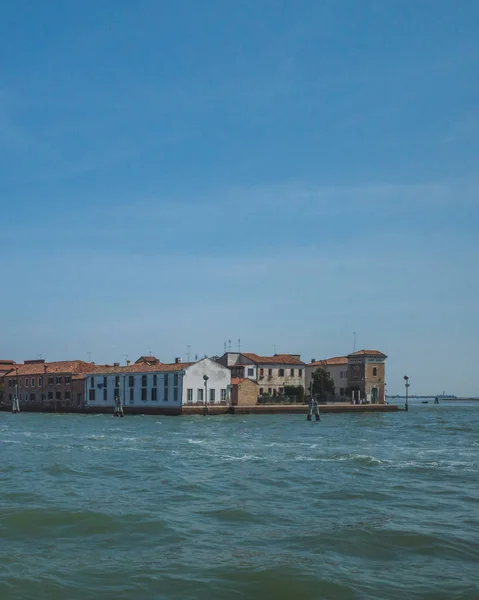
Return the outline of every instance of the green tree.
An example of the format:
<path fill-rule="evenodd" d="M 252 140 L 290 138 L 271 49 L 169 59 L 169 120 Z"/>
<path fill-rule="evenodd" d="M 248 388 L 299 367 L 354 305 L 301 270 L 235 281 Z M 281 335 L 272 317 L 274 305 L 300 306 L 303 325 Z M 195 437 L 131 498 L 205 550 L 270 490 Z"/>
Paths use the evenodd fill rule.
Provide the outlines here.
<path fill-rule="evenodd" d="M 334 395 L 335 391 L 334 383 L 328 371 L 323 367 L 319 367 L 312 375 L 312 391 L 313 395 L 321 402 L 325 402 L 329 396 Z"/>

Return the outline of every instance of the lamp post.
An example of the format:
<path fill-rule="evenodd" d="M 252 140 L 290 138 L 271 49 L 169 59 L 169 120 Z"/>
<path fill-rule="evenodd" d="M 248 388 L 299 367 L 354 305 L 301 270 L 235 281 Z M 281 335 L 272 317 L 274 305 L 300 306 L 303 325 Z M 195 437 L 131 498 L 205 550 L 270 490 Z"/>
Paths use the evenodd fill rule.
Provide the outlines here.
<path fill-rule="evenodd" d="M 204 410 L 203 412 L 205 416 L 208 413 L 207 398 L 208 387 L 207 384 L 209 377 L 205 374 L 206 375 L 203 375 L 204 385 L 205 391 L 204 406 Z"/>
<path fill-rule="evenodd" d="M 410 384 L 409 383 L 409 378 L 406 374 L 404 377 L 405 383 L 405 389 L 406 393 L 405 400 L 405 411 L 408 411 L 408 392 Z"/>

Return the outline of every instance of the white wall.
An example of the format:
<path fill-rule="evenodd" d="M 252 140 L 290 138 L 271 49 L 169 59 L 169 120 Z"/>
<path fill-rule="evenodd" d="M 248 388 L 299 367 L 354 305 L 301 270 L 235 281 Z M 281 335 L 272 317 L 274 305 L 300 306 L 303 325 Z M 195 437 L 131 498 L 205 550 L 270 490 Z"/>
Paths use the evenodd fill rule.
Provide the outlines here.
<path fill-rule="evenodd" d="M 172 372 L 156 372 L 139 373 L 137 372 L 105 375 L 99 374 L 86 377 L 85 388 L 85 402 L 87 406 L 104 407 L 115 407 L 115 378 L 119 376 L 120 384 L 120 395 L 121 401 L 124 406 L 140 407 L 144 406 L 151 407 L 174 407 L 181 406 L 183 370 Z M 157 401 L 152 400 L 152 389 L 154 385 L 154 376 L 156 376 Z M 146 376 L 146 400 L 142 400 L 143 376 Z M 107 399 L 104 401 L 104 376 L 107 381 Z M 95 389 L 95 400 L 90 400 L 90 389 Z M 168 380 L 167 397 L 165 393 L 165 380 Z M 130 375 L 134 378 L 132 388 L 129 379 Z M 94 382 L 94 388 L 90 387 L 92 377 Z M 174 386 L 176 376 L 177 386 Z M 175 387 L 177 387 L 177 391 L 175 395 Z"/>
<path fill-rule="evenodd" d="M 204 397 L 204 381 L 203 376 L 207 375 L 209 379 L 207 383 L 208 391 L 208 403 L 212 402 L 210 394 L 211 389 L 215 390 L 215 395 L 214 402 L 219 403 L 222 399 L 221 390 L 225 390 L 227 400 L 229 392 L 229 387 L 231 383 L 231 373 L 229 369 L 208 358 L 206 358 L 186 368 L 183 383 L 183 403 L 188 404 L 188 389 L 192 389 L 192 402 L 195 403 L 199 401 L 198 394 L 198 390 L 203 390 L 203 399 Z"/>
<path fill-rule="evenodd" d="M 346 364 L 342 364 L 340 365 L 328 365 L 326 368 L 330 375 L 333 380 L 335 388 L 335 394 L 338 395 L 340 394 L 340 390 L 342 389 L 346 390 L 348 386 L 348 381 L 347 377 L 348 365 Z M 341 372 L 344 375 L 341 378 Z"/>

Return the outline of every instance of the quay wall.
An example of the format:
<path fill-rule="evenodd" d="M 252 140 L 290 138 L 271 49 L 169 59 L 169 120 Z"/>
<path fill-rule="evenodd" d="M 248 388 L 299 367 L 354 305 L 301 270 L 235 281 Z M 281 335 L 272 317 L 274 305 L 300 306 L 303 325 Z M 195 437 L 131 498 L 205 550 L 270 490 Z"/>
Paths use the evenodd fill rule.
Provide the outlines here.
<path fill-rule="evenodd" d="M 214 415 L 235 414 L 239 415 L 254 414 L 307 414 L 308 406 L 304 404 L 290 404 L 239 406 L 218 405 L 208 405 L 208 415 Z M 204 415 L 204 405 L 185 405 L 181 407 L 151 407 L 127 406 L 123 407 L 125 415 L 158 415 L 173 416 Z M 339 404 L 319 405 L 320 414 L 341 413 L 359 413 L 396 412 L 400 409 L 398 405 L 385 404 L 365 405 Z M 31 406 L 20 409 L 24 412 L 58 413 L 69 414 L 113 414 L 113 407 L 64 407 L 58 406 L 56 410 L 51 406 L 42 407 Z M 10 412 L 10 407 L 3 406 L 0 410 Z"/>

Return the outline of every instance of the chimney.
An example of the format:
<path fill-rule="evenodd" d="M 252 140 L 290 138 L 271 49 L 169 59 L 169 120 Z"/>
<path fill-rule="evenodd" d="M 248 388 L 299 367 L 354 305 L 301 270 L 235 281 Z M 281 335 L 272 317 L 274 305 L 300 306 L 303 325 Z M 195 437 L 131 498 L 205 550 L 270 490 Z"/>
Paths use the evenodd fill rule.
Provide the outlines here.
<path fill-rule="evenodd" d="M 315 358 L 311 358 L 311 363 L 317 362 L 316 361 L 316 359 Z"/>
<path fill-rule="evenodd" d="M 115 367 L 119 367 L 121 365 L 117 362 L 116 362 L 112 365 Z"/>
<path fill-rule="evenodd" d="M 175 364 L 177 364 L 181 363 L 181 358 L 177 357 L 176 359 L 175 357 Z"/>
<path fill-rule="evenodd" d="M 127 360 L 126 363 L 127 366 L 130 366 L 131 362 L 130 360 Z"/>

